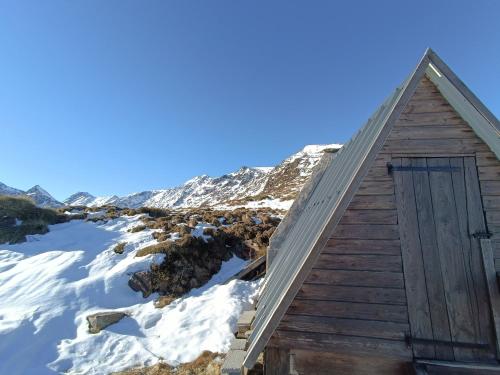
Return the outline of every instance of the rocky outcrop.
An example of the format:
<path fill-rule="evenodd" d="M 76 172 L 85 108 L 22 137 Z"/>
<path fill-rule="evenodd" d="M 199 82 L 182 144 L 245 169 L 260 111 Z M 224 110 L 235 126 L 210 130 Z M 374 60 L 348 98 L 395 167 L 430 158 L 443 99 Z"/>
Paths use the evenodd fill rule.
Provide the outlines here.
<path fill-rule="evenodd" d="M 153 290 L 153 285 L 151 275 L 148 271 L 141 271 L 139 272 L 135 272 L 129 280 L 128 284 L 134 291 L 138 292 L 142 292 L 143 297 L 146 298 L 152 294 Z"/>
<path fill-rule="evenodd" d="M 116 323 L 126 316 L 126 314 L 122 312 L 116 312 L 113 311 L 109 312 L 103 312 L 97 313 L 87 316 L 87 320 L 89 325 L 89 332 L 94 334 L 99 332 L 103 329 L 112 324 Z"/>

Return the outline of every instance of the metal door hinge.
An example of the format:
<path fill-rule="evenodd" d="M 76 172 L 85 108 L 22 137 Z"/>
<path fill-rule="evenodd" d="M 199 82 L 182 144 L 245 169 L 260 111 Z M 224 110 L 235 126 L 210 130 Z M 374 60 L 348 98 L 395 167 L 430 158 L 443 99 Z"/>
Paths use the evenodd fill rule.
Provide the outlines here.
<path fill-rule="evenodd" d="M 474 238 L 481 239 L 487 239 L 491 238 L 492 234 L 486 231 L 478 231 L 470 235 Z"/>
<path fill-rule="evenodd" d="M 395 171 L 412 171 L 435 172 L 449 172 L 458 171 L 461 169 L 460 167 L 442 166 L 395 166 L 390 163 L 387 163 L 388 174 L 390 175 Z"/>

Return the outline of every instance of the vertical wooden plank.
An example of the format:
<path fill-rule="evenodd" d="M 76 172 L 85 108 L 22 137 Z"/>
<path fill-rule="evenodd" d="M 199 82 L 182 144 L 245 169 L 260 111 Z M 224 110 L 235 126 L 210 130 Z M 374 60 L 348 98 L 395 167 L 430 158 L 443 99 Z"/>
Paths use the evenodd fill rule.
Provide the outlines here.
<path fill-rule="evenodd" d="M 450 158 L 450 166 L 457 169 L 451 171 L 453 192 L 460 234 L 461 248 L 456 250 L 462 251 L 460 255 L 464 261 L 465 274 L 464 275 L 465 279 L 468 307 L 471 311 L 472 320 L 469 322 L 475 333 L 474 342 L 488 342 L 488 335 L 487 331 L 482 336 L 480 319 L 485 317 L 479 313 L 487 309 L 487 303 L 483 306 L 479 306 L 474 280 L 474 273 L 472 261 L 473 258 L 471 246 L 471 240 L 469 236 L 468 220 L 468 210 L 475 211 L 475 207 L 467 207 L 468 200 L 466 191 L 463 158 Z M 474 350 L 476 360 L 487 356 L 487 352 L 479 350 Z M 482 275 L 481 271 L 476 277 Z M 487 322 L 489 320 L 486 315 Z"/>
<path fill-rule="evenodd" d="M 452 166 L 463 166 L 463 173 L 458 172 L 453 172 L 453 181 L 456 198 L 461 190 L 465 191 L 466 196 L 459 199 L 465 199 L 466 207 L 465 213 L 461 208 L 465 205 L 457 204 L 458 215 L 461 227 L 462 241 L 464 245 L 466 270 L 469 274 L 471 304 L 478 336 L 477 342 L 489 343 L 494 347 L 495 340 L 493 326 L 491 318 L 489 302 L 479 239 L 471 237 L 473 233 L 486 231 L 486 226 L 475 159 L 474 157 L 464 157 L 462 161 L 455 159 L 450 160 Z M 494 351 L 477 350 L 478 358 L 495 358 Z"/>
<path fill-rule="evenodd" d="M 472 324 L 473 314 L 469 302 L 468 288 L 464 263 L 462 244 L 456 207 L 451 173 L 447 171 L 434 171 L 429 174 L 431 192 L 439 253 L 443 275 L 443 281 L 450 325 L 450 330 L 453 341 L 462 342 L 476 342 L 476 333 Z M 469 349 L 454 347 L 455 360 L 475 360 L 475 353 Z M 448 158 L 430 158 L 426 161 L 430 167 L 450 167 L 450 162 Z"/>
<path fill-rule="evenodd" d="M 412 337 L 418 338 L 433 339 L 432 327 L 429 308 L 426 285 L 425 274 L 418 228 L 418 221 L 412 175 L 411 173 L 394 171 L 394 176 L 398 215 L 404 274 L 411 333 Z M 434 358 L 435 355 L 434 346 L 428 345 L 413 345 L 413 352 L 416 357 L 427 358 Z M 410 163 L 409 159 L 393 159 L 393 166 L 408 166 Z"/>
<path fill-rule="evenodd" d="M 447 310 L 445 302 L 445 293 L 443 283 L 441 266 L 439 256 L 437 249 L 438 248 L 429 181 L 429 175 L 427 171 L 413 171 L 413 179 L 420 237 L 423 260 L 425 268 L 425 275 L 434 340 L 451 341 L 451 337 Z M 435 349 L 437 358 L 441 359 L 454 360 L 453 348 L 437 345 Z M 412 158 L 412 166 L 419 167 L 426 167 L 427 163 L 425 158 Z"/>
<path fill-rule="evenodd" d="M 282 349 L 275 347 L 266 347 L 264 355 L 264 371 L 266 375 L 288 375 L 290 372 L 290 353 L 289 349 Z"/>
<path fill-rule="evenodd" d="M 496 344 L 497 358 L 500 358 L 500 291 L 497 279 L 493 255 L 491 240 L 485 239 L 481 239 L 480 243 L 481 247 L 482 259 L 485 272 L 485 277 L 487 285 L 490 304 L 491 306 L 496 336 Z"/>

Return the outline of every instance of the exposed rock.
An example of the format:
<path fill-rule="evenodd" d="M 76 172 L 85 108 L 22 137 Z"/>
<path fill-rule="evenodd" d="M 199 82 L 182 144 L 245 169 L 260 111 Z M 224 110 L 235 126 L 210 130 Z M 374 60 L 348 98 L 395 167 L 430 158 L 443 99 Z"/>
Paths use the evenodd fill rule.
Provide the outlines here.
<path fill-rule="evenodd" d="M 141 271 L 139 272 L 135 272 L 129 280 L 128 284 L 134 291 L 138 292 L 142 292 L 143 297 L 146 298 L 153 292 L 152 282 L 150 273 L 146 271 Z"/>
<path fill-rule="evenodd" d="M 126 242 L 122 242 L 115 245 L 115 247 L 113 249 L 114 252 L 118 254 L 123 254 L 125 246 L 126 246 Z"/>
<path fill-rule="evenodd" d="M 111 311 L 113 312 L 102 312 L 94 314 L 87 316 L 87 320 L 89 325 L 89 333 L 99 333 L 103 329 L 112 324 L 116 323 L 126 316 L 126 314 L 122 312 L 117 312 Z"/>

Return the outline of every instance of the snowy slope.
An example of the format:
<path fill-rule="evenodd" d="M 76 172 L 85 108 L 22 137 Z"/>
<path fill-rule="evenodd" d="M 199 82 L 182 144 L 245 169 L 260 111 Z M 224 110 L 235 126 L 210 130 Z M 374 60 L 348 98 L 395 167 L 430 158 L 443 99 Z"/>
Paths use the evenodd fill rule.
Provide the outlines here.
<path fill-rule="evenodd" d="M 238 171 L 216 178 L 212 178 L 205 175 L 196 177 L 188 181 L 180 187 L 172 189 L 157 191 L 152 197 L 145 201 L 143 205 L 155 207 L 197 207 L 205 205 L 212 205 L 223 202 L 257 194 L 261 192 L 264 183 L 267 179 L 268 169 L 256 168 L 242 167 Z"/>
<path fill-rule="evenodd" d="M 69 197 L 63 201 L 64 205 L 79 206 L 102 206 L 108 204 L 114 204 L 119 198 L 116 196 L 110 196 L 96 197 L 89 193 L 85 192 L 77 192 Z"/>
<path fill-rule="evenodd" d="M 195 177 L 179 187 L 135 193 L 122 197 L 95 197 L 87 193 L 78 193 L 65 200 L 64 203 L 70 205 L 76 205 L 99 206 L 105 204 L 112 204 L 117 206 L 134 208 L 144 206 L 167 208 L 213 206 L 222 206 L 231 201 L 243 200 L 261 194 L 268 195 L 271 199 L 262 199 L 251 204 L 258 206 L 289 207 L 295 195 L 303 185 L 321 158 L 325 150 L 336 150 L 342 146 L 334 143 L 327 145 L 314 145 L 306 146 L 302 150 L 286 159 L 276 167 L 243 167 L 235 172 L 215 178 L 204 175 Z"/>
<path fill-rule="evenodd" d="M 233 281 L 225 285 L 218 284 L 243 266 L 245 261 L 235 258 L 223 264 L 221 271 L 210 280 L 208 284 L 162 309 L 154 308 L 152 301 L 156 296 L 144 299 L 128 287 L 127 283 L 130 273 L 148 268 L 153 256 L 134 258 L 137 248 L 157 242 L 152 239 L 150 230 L 132 233 L 126 231 L 140 223 L 139 217 L 119 217 L 104 224 L 76 221 L 51 226 L 49 234 L 30 236 L 27 243 L 12 245 L 0 245 L 0 351 L 0 374 L 106 374 L 136 365 L 151 365 L 161 357 L 171 364 L 193 360 L 204 350 L 223 352 L 228 350 L 239 313 L 251 303 L 258 287 L 258 282 Z M 86 319 L 90 313 L 114 310 L 126 312 L 129 316 L 95 335 L 88 333 Z M 124 254 L 115 254 L 112 249 L 117 242 L 127 242 Z"/>
<path fill-rule="evenodd" d="M 73 194 L 62 202 L 67 205 L 80 206 L 87 206 L 93 203 L 93 202 L 96 198 L 96 197 L 89 193 L 85 192 L 78 192 Z"/>

